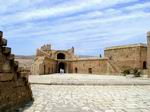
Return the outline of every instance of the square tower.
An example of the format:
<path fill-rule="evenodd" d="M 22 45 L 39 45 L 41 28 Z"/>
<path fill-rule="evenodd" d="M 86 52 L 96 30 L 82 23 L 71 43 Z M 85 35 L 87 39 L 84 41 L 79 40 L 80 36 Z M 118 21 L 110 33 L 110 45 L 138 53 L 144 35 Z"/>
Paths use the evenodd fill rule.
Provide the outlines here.
<path fill-rule="evenodd" d="M 147 33 L 147 57 L 148 69 L 148 76 L 150 79 L 150 31 L 148 32 Z"/>

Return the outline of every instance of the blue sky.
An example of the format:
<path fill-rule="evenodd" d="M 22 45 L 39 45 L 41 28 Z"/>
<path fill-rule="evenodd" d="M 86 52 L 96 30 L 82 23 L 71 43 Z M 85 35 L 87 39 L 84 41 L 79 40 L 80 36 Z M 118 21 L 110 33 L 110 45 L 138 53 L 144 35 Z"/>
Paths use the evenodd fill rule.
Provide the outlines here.
<path fill-rule="evenodd" d="M 79 55 L 96 55 L 103 54 L 103 48 L 118 45 L 130 44 L 137 43 L 146 43 L 146 32 L 150 30 L 150 0 L 0 0 L 0 28 L 4 33 L 5 38 L 8 40 L 8 46 L 12 47 L 12 52 L 16 54 L 23 55 L 31 55 L 35 54 L 36 49 L 45 44 L 52 44 L 52 49 L 67 49 L 73 46 L 75 47 L 75 53 Z"/>

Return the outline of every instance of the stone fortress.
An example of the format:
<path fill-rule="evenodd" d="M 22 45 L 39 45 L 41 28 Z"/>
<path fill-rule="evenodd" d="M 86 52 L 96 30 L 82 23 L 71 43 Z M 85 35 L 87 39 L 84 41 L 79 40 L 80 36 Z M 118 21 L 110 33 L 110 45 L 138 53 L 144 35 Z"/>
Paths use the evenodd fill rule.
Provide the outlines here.
<path fill-rule="evenodd" d="M 65 50 L 53 50 L 50 45 L 45 45 L 43 46 L 39 49 L 37 49 L 36 56 L 34 60 L 34 62 L 31 68 L 31 74 L 36 74 L 40 75 L 45 74 L 59 73 L 61 69 L 66 73 L 83 73 L 88 74 L 86 73 L 93 74 L 121 74 L 124 70 L 128 69 L 132 69 L 136 68 L 140 70 L 145 74 L 150 74 L 150 58 L 147 57 L 150 57 L 150 32 L 148 32 L 147 35 L 147 45 L 145 44 L 140 44 L 142 43 L 136 44 L 119 46 L 109 47 L 110 48 L 105 48 L 104 53 L 104 57 L 90 57 L 82 58 L 74 54 L 74 48 L 72 47 L 71 49 Z"/>

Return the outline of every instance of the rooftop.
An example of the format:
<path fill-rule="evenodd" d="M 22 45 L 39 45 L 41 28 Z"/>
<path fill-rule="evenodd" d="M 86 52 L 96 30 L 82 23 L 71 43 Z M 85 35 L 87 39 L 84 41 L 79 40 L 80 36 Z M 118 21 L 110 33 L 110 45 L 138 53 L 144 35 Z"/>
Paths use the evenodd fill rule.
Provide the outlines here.
<path fill-rule="evenodd" d="M 131 44 L 127 45 L 115 46 L 105 48 L 105 50 L 120 49 L 123 48 L 138 47 L 147 47 L 147 44 L 141 43 L 137 43 L 139 44 Z"/>

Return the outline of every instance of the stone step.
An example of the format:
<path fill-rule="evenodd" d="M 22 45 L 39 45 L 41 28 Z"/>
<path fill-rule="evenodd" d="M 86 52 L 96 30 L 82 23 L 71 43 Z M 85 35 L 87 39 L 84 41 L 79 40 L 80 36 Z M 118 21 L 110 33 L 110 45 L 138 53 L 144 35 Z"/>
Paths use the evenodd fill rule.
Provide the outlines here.
<path fill-rule="evenodd" d="M 0 73 L 0 81 L 9 81 L 13 79 L 14 75 L 13 73 Z"/>
<path fill-rule="evenodd" d="M 18 69 L 19 64 L 18 61 L 14 61 L 14 70 L 17 71 Z"/>
<path fill-rule="evenodd" d="M 0 40 L 0 46 L 7 46 L 7 40 L 3 38 Z"/>
<path fill-rule="evenodd" d="M 10 54 L 11 52 L 11 48 L 7 47 L 2 47 L 2 52 L 5 54 Z"/>
<path fill-rule="evenodd" d="M 8 61 L 5 61 L 5 64 L 4 62 L 2 66 L 2 70 L 4 73 L 8 73 L 12 71 L 12 68 L 10 64 L 10 61 L 6 60 Z"/>
<path fill-rule="evenodd" d="M 15 56 L 14 54 L 10 54 L 7 58 L 9 60 L 14 60 Z"/>

